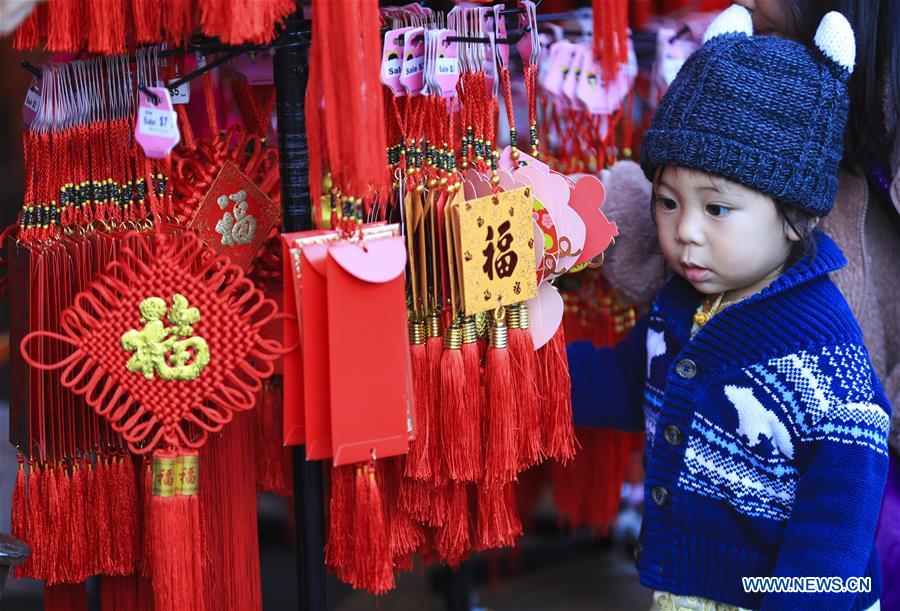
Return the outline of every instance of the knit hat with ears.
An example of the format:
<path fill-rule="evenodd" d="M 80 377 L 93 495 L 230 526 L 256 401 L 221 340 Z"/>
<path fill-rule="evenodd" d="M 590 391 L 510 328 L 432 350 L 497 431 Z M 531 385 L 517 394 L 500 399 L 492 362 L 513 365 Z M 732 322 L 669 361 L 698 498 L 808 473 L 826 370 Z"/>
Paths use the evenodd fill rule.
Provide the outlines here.
<path fill-rule="evenodd" d="M 843 136 L 849 105 L 847 82 L 855 62 L 855 41 L 851 26 L 841 14 L 833 11 L 824 16 L 815 34 L 815 48 L 771 36 L 753 35 L 750 12 L 735 4 L 712 21 L 701 47 L 686 61 L 656 111 L 641 145 L 641 166 L 652 181 L 656 168 L 672 164 L 702 171 L 748 186 L 819 217 L 830 213 L 837 188 L 837 169 L 843 153 Z"/>

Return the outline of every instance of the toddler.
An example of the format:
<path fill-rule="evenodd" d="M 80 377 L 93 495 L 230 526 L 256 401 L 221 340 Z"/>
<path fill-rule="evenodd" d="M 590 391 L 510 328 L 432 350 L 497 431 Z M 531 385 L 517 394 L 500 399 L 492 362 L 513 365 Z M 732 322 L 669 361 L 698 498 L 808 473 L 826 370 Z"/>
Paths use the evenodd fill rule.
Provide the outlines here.
<path fill-rule="evenodd" d="M 839 13 L 828 13 L 817 30 L 815 49 L 774 37 L 753 35 L 749 12 L 734 5 L 712 22 L 702 47 L 688 59 L 661 103 L 643 140 L 640 162 L 654 186 L 652 205 L 662 251 L 674 275 L 624 342 L 611 350 L 576 341 L 569 349 L 575 424 L 645 432 L 645 512 L 637 558 L 641 582 L 654 590 L 654 609 L 878 609 L 881 577 L 873 540 L 887 468 L 887 439 L 890 405 L 871 366 L 858 324 L 828 274 L 847 263 L 836 245 L 814 225 L 832 209 L 848 107 L 847 82 L 854 63 L 855 46 L 851 27 Z M 763 592 L 743 577 L 840 578 L 810 582 L 788 581 L 784 592 Z"/>

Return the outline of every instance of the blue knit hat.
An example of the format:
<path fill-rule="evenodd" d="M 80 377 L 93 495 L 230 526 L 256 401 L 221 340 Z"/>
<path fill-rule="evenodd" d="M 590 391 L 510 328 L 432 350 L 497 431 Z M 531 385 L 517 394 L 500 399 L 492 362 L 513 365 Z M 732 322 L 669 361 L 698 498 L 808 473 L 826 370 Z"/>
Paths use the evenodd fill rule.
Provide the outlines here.
<path fill-rule="evenodd" d="M 851 26 L 839 12 L 825 15 L 815 35 L 815 50 L 798 43 L 770 36 L 753 36 L 749 11 L 735 4 L 716 18 L 706 33 L 704 44 L 687 59 L 659 106 L 641 144 L 641 166 L 652 181 L 657 168 L 674 164 L 716 175 L 752 188 L 820 217 L 830 213 L 837 188 L 837 169 L 843 153 L 843 138 L 849 104 L 846 84 L 855 61 L 855 42 Z"/>

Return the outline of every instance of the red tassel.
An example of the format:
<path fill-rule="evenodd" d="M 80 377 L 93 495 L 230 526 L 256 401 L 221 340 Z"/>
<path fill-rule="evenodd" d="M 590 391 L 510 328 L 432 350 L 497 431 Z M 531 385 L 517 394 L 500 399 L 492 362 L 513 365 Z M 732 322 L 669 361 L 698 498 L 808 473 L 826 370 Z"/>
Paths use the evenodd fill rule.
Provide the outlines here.
<path fill-rule="evenodd" d="M 70 523 L 69 527 L 73 533 L 72 546 L 70 552 L 70 558 L 77 581 L 83 581 L 92 574 L 89 559 L 90 551 L 87 530 L 89 526 L 87 519 L 85 502 L 87 493 L 85 472 L 86 468 L 82 461 L 77 461 L 73 464 L 72 471 L 70 513 L 69 517 Z"/>
<path fill-rule="evenodd" d="M 482 425 L 484 418 L 484 391 L 481 352 L 474 317 L 464 320 L 461 351 L 463 362 L 466 413 L 464 422 L 460 429 L 460 435 L 467 440 L 465 444 L 470 450 L 465 452 L 464 456 L 469 461 L 464 472 L 474 474 L 473 481 L 481 480 L 484 474 L 484 445 Z"/>
<path fill-rule="evenodd" d="M 42 480 L 43 486 L 42 493 L 45 499 L 47 533 L 44 563 L 43 562 L 44 578 L 48 585 L 55 585 L 64 581 L 59 571 L 65 553 L 60 544 L 61 529 L 62 523 L 60 514 L 61 510 L 56 475 L 57 466 L 52 464 L 45 469 Z"/>
<path fill-rule="evenodd" d="M 354 515 L 354 466 L 342 466 L 330 468 L 330 491 L 331 495 L 326 548 L 326 563 L 335 573 L 340 580 L 349 583 L 356 577 L 352 574 L 352 556 L 351 543 L 353 530 L 355 526 L 353 522 Z"/>
<path fill-rule="evenodd" d="M 471 537 L 469 504 L 468 495 L 468 485 L 464 482 L 451 482 L 447 483 L 449 492 L 447 518 L 445 523 L 437 532 L 435 539 L 436 548 L 443 561 L 453 568 L 457 567 L 468 555 L 471 550 Z"/>
<path fill-rule="evenodd" d="M 132 13 L 133 17 L 135 42 L 138 44 L 143 44 L 159 42 L 161 38 L 162 18 L 162 3 L 157 0 L 132 0 Z"/>
<path fill-rule="evenodd" d="M 204 555 L 204 582 L 206 602 L 209 609 L 235 608 L 244 611 L 260 611 L 262 603 L 256 499 L 257 482 L 253 448 L 255 433 L 254 413 L 237 413 L 232 421 L 226 434 L 217 436 L 209 440 L 203 449 L 204 487 L 200 499 L 206 555 Z"/>
<path fill-rule="evenodd" d="M 13 492 L 11 514 L 11 528 L 13 536 L 22 541 L 28 544 L 33 548 L 34 544 L 31 539 L 29 531 L 29 527 L 33 528 L 35 525 L 29 525 L 28 520 L 28 513 L 26 482 L 26 478 L 24 466 L 24 458 L 20 455 L 18 458 L 18 468 L 15 485 Z M 15 575 L 20 578 L 23 576 L 24 570 L 17 568 Z"/>
<path fill-rule="evenodd" d="M 571 385 L 565 346 L 565 336 L 561 325 L 548 343 L 537 352 L 539 375 L 542 388 L 541 395 L 544 403 L 542 429 L 544 433 L 544 450 L 547 456 L 564 463 L 573 458 L 575 454 L 575 440 L 572 422 Z"/>
<path fill-rule="evenodd" d="M 366 590 L 374 594 L 382 594 L 394 588 L 393 564 L 389 548 L 382 503 L 376 479 L 376 472 L 373 464 L 357 468 L 355 487 L 355 515 L 352 554 L 357 567 L 351 584 L 354 588 Z"/>
<path fill-rule="evenodd" d="M 446 482 L 439 484 L 431 480 L 414 480 L 407 477 L 402 480 L 401 487 L 401 506 L 410 516 L 419 521 L 430 526 L 437 527 L 443 525 L 446 520 L 447 503 L 446 492 Z"/>
<path fill-rule="evenodd" d="M 137 495 L 137 484 L 134 472 L 132 459 L 130 455 L 126 454 L 116 458 L 117 473 L 115 479 L 117 480 L 116 511 L 118 529 L 119 553 L 119 566 L 122 575 L 129 575 L 135 572 L 139 558 L 141 537 L 138 519 L 139 513 Z"/>
<path fill-rule="evenodd" d="M 77 0 L 55 0 L 49 3 L 47 50 L 59 52 L 73 52 L 81 49 L 83 41 L 82 37 L 86 31 L 81 22 L 83 8 Z"/>
<path fill-rule="evenodd" d="M 440 386 L 441 450 L 449 479 L 456 481 L 473 481 L 480 475 L 475 457 L 480 455 L 481 444 L 480 439 L 475 437 L 476 430 L 469 413 L 471 406 L 467 404 L 466 388 L 470 382 L 466 377 L 465 365 L 461 349 L 462 329 L 455 324 L 447 329 L 443 352 L 440 362 Z"/>
<path fill-rule="evenodd" d="M 432 402 L 429 410 L 430 419 L 429 446 L 428 455 L 430 462 L 430 470 L 435 481 L 439 483 L 446 481 L 448 470 L 448 465 L 443 452 L 440 450 L 443 437 L 444 423 L 442 418 L 443 382 L 442 373 L 444 348 L 440 324 L 440 319 L 436 316 L 430 316 L 428 322 L 428 336 L 426 342 L 426 356 L 428 367 L 428 376 L 431 392 L 425 397 Z M 462 374 L 461 366 L 457 371 Z"/>
<path fill-rule="evenodd" d="M 98 560 L 97 572 L 110 575 L 114 574 L 112 558 L 112 542 L 113 536 L 109 519 L 112 506 L 110 501 L 111 491 L 111 479 L 109 473 L 108 459 L 104 456 L 98 456 L 94 468 L 93 491 L 93 507 L 89 514 L 95 518 L 94 527 L 96 531 L 96 537 L 94 543 Z"/>
<path fill-rule="evenodd" d="M 404 455 L 381 460 L 381 487 L 384 506 L 385 518 L 390 538 L 390 552 L 395 564 L 395 569 L 402 570 L 401 566 L 407 557 L 421 545 L 423 537 L 422 529 L 401 506 L 401 495 L 402 481 L 405 459 Z"/>
<path fill-rule="evenodd" d="M 406 477 L 420 480 L 430 479 L 433 474 L 431 468 L 432 463 L 430 455 L 432 423 L 433 388 L 429 375 L 430 371 L 426 349 L 423 322 L 410 322 L 410 349 L 414 399 L 414 437 L 411 443 L 406 464 Z"/>
<path fill-rule="evenodd" d="M 151 575 L 151 559 L 153 556 L 151 532 L 152 512 L 153 469 L 151 462 L 145 460 L 142 464 L 141 468 L 142 472 L 141 485 L 141 506 L 142 510 L 141 517 L 141 548 L 142 552 L 139 567 L 139 574 L 143 577 L 149 579 Z"/>
<path fill-rule="evenodd" d="M 257 483 L 259 492 L 271 492 L 285 497 L 292 495 L 292 471 L 290 449 L 283 446 L 283 386 L 280 376 L 276 376 L 265 383 L 258 399 L 258 408 L 253 410 L 256 426 Z"/>
<path fill-rule="evenodd" d="M 151 548 L 153 555 L 151 561 L 153 595 L 156 611 L 182 611 L 186 609 L 203 609 L 205 605 L 203 595 L 204 589 L 200 549 L 198 543 L 200 524 L 199 502 L 196 496 L 197 453 L 187 453 L 177 456 L 171 452 L 157 451 L 154 455 L 153 493 L 151 500 Z M 192 468 L 193 478 L 181 477 Z"/>
<path fill-rule="evenodd" d="M 67 470 L 63 464 L 58 464 L 54 470 L 57 509 L 51 514 L 55 519 L 53 529 L 55 535 L 55 547 L 57 552 L 55 566 L 55 574 L 50 575 L 47 580 L 47 584 L 64 583 L 73 583 L 81 580 L 75 578 L 72 569 L 74 568 L 70 558 L 73 530 L 69 521 L 69 515 L 71 504 L 71 480 Z"/>
<path fill-rule="evenodd" d="M 543 460 L 540 406 L 536 381 L 537 375 L 537 360 L 531 335 L 528 329 L 528 310 L 524 304 L 511 306 L 508 310 L 509 332 L 509 350 L 513 364 L 513 371 L 516 378 L 514 386 L 519 420 L 518 427 L 519 469 L 523 470 L 537 464 Z"/>
<path fill-rule="evenodd" d="M 81 583 L 70 584 L 66 583 L 55 585 L 46 585 L 44 593 L 44 607 L 45 611 L 87 611 L 87 598 L 85 585 L 82 581 Z"/>
<path fill-rule="evenodd" d="M 519 463 L 516 432 L 517 424 L 517 410 L 512 367 L 508 347 L 508 331 L 503 320 L 499 318 L 491 330 L 491 346 L 488 351 L 486 375 L 487 394 L 486 413 L 487 430 L 486 434 L 485 483 L 492 486 L 509 482 L 515 479 Z"/>
<path fill-rule="evenodd" d="M 522 533 L 522 526 L 517 511 L 514 487 L 512 483 L 493 486 L 479 485 L 477 493 L 478 513 L 478 528 L 477 549 L 481 551 L 501 547 L 514 546 L 516 537 Z"/>
<path fill-rule="evenodd" d="M 41 9 L 46 7 L 39 4 L 35 8 L 31 14 L 20 24 L 15 33 L 14 48 L 20 51 L 25 51 L 37 48 L 40 43 L 41 33 L 40 29 L 41 13 Z"/>

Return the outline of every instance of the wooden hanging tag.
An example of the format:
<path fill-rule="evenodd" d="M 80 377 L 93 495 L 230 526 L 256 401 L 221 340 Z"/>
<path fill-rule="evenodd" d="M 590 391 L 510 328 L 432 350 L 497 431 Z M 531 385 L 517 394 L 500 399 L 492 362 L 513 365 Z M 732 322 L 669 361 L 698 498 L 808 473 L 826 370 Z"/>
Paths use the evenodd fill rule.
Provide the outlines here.
<path fill-rule="evenodd" d="M 534 240 L 530 189 L 525 187 L 464 202 L 459 207 L 459 233 L 462 256 L 462 287 L 464 310 L 467 316 L 528 300 L 536 295 Z"/>

